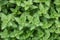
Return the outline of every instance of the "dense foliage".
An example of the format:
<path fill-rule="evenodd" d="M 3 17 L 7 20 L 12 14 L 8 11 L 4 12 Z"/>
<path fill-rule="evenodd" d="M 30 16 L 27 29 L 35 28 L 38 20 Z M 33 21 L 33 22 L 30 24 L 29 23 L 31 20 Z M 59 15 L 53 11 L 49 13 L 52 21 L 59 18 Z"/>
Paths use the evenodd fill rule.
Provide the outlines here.
<path fill-rule="evenodd" d="M 60 40 L 60 0 L 0 0 L 0 40 Z"/>

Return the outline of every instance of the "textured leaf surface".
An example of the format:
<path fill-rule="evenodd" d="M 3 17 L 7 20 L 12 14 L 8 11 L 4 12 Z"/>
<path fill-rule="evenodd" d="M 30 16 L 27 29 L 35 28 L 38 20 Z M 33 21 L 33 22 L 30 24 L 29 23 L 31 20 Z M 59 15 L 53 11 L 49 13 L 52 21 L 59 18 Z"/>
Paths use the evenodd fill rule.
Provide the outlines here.
<path fill-rule="evenodd" d="M 60 40 L 60 0 L 0 0 L 0 40 Z"/>

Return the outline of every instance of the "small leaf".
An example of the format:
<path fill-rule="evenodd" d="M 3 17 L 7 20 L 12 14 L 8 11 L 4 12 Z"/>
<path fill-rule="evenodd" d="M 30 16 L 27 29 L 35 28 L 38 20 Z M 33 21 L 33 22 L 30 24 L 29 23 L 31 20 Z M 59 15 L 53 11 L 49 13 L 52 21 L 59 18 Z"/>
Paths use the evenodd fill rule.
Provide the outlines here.
<path fill-rule="evenodd" d="M 21 4 L 21 0 L 16 0 L 17 7 L 18 6 L 22 5 Z"/>
<path fill-rule="evenodd" d="M 8 38 L 9 36 L 7 29 L 5 29 L 1 34 L 1 38 Z"/>

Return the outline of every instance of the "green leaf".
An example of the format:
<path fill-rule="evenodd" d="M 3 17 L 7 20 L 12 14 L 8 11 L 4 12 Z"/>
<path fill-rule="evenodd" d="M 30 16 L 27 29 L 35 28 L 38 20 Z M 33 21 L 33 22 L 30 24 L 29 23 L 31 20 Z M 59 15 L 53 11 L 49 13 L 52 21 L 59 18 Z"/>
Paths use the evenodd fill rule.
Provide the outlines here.
<path fill-rule="evenodd" d="M 17 7 L 18 6 L 22 5 L 21 4 L 21 0 L 16 0 Z"/>
<path fill-rule="evenodd" d="M 25 10 L 28 10 L 29 8 L 32 4 L 32 0 L 28 0 L 30 1 L 23 1 L 25 2 L 20 5 L 23 6 Z M 28 5 L 28 3 L 29 3 L 29 4 Z"/>
<path fill-rule="evenodd" d="M 50 36 L 50 32 L 47 30 L 45 30 L 45 37 L 44 35 L 43 40 L 47 40 Z"/>
<path fill-rule="evenodd" d="M 19 39 L 19 34 L 20 36 L 23 32 L 24 31 L 13 30 L 15 31 L 11 32 L 9 36 L 13 38 L 13 37 L 17 37 L 15 38 Z"/>
<path fill-rule="evenodd" d="M 7 16 L 8 15 L 2 14 L 1 16 L 2 20 L 1 18 L 2 22 L 1 29 L 5 29 L 6 28 L 8 23 L 12 18 L 13 16 L 11 14 Z"/>
<path fill-rule="evenodd" d="M 40 24 L 40 22 L 38 14 L 34 14 L 33 17 L 32 24 L 36 26 L 39 26 Z M 34 24 L 34 22 L 35 22 L 35 23 Z"/>
<path fill-rule="evenodd" d="M 15 0 L 9 0 L 10 3 L 15 3 Z"/>
<path fill-rule="evenodd" d="M 6 29 L 2 32 L 1 33 L 1 38 L 8 38 L 9 36 L 7 29 Z"/>
<path fill-rule="evenodd" d="M 60 34 L 60 28 L 56 28 L 55 33 Z"/>
<path fill-rule="evenodd" d="M 55 22 L 56 27 L 60 27 L 60 23 L 57 19 Z"/>
<path fill-rule="evenodd" d="M 53 2 L 57 5 L 60 5 L 60 0 L 56 0 Z"/>
<path fill-rule="evenodd" d="M 50 22 L 50 23 L 46 21 L 44 22 L 43 23 L 42 29 L 43 27 L 44 29 L 47 28 L 52 27 L 50 26 L 54 23 L 52 22 Z"/>

